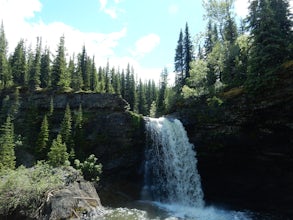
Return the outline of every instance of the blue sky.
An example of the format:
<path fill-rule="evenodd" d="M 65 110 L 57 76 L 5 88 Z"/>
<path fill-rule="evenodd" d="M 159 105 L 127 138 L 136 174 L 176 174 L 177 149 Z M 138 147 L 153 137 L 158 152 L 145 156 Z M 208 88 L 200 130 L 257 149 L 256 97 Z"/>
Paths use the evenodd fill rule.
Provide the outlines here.
<path fill-rule="evenodd" d="M 61 35 L 65 34 L 65 41 L 68 54 L 79 53 L 84 43 L 89 55 L 95 55 L 97 65 L 104 66 L 109 58 L 110 66 L 119 66 L 124 69 L 129 62 L 133 66 L 138 76 L 144 79 L 151 78 L 158 79 L 161 71 L 164 67 L 168 68 L 169 72 L 173 72 L 173 66 L 174 54 L 180 30 L 188 22 L 191 36 L 195 38 L 197 34 L 205 29 L 206 23 L 203 19 L 204 12 L 201 0 L 24 0 L 0 0 L 0 19 L 3 20 L 6 35 L 9 42 L 9 52 L 13 51 L 18 41 L 23 38 L 34 47 L 37 36 L 42 36 L 43 44 L 48 45 L 53 52 L 55 51 Z M 240 14 L 246 11 L 247 0 L 237 0 L 237 8 Z"/>

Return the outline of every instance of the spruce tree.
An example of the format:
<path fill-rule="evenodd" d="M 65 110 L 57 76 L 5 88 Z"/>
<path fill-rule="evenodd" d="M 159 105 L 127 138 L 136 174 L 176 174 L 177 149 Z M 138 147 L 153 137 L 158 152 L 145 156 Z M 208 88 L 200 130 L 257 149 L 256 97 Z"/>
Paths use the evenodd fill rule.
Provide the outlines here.
<path fill-rule="evenodd" d="M 120 79 L 121 79 L 119 68 L 118 71 L 118 72 L 113 75 L 113 85 L 114 93 L 117 94 L 121 95 L 121 83 Z"/>
<path fill-rule="evenodd" d="M 52 79 L 51 85 L 53 89 L 66 89 L 68 88 L 70 84 L 70 80 L 69 75 L 67 70 L 65 52 L 65 39 L 64 34 L 60 39 L 56 56 L 53 62 L 52 73 L 51 77 Z"/>
<path fill-rule="evenodd" d="M 74 91 L 78 91 L 82 89 L 83 85 L 83 81 L 82 77 L 81 70 L 78 66 L 77 69 L 74 62 L 74 56 L 70 58 L 68 66 L 68 72 L 71 77 L 71 81 L 70 86 Z"/>
<path fill-rule="evenodd" d="M 138 113 L 142 114 L 143 115 L 147 115 L 147 107 L 145 94 L 145 89 L 141 79 L 139 81 L 137 95 L 137 109 Z"/>
<path fill-rule="evenodd" d="M 91 65 L 90 76 L 90 90 L 96 92 L 98 91 L 98 76 L 96 67 L 95 62 L 95 57 L 93 57 Z"/>
<path fill-rule="evenodd" d="M 82 77 L 83 87 L 84 90 L 89 90 L 90 88 L 90 73 L 87 65 L 89 61 L 87 55 L 85 45 L 83 45 L 82 50 L 82 51 L 78 56 L 78 65 L 77 69 L 79 70 Z"/>
<path fill-rule="evenodd" d="M 104 93 L 105 91 L 105 80 L 104 71 L 102 67 L 100 66 L 98 70 L 98 85 L 97 92 Z"/>
<path fill-rule="evenodd" d="M 189 31 L 188 23 L 186 23 L 185 30 L 185 32 L 183 42 L 184 61 L 184 69 L 185 73 L 184 80 L 190 77 L 190 64 L 193 59 L 193 45 L 191 39 L 191 37 Z"/>
<path fill-rule="evenodd" d="M 109 59 L 107 62 L 106 68 L 104 69 L 105 77 L 105 91 L 106 93 L 110 93 L 110 72 Z"/>
<path fill-rule="evenodd" d="M 165 97 L 167 88 L 167 84 L 168 72 L 166 68 L 165 67 L 161 74 L 160 82 L 160 86 L 159 91 L 157 102 L 157 113 L 161 115 L 165 113 Z"/>
<path fill-rule="evenodd" d="M 214 41 L 213 31 L 212 26 L 212 21 L 210 20 L 209 19 L 208 23 L 204 45 L 205 53 L 205 58 L 207 58 L 210 53 L 211 53 L 215 42 Z"/>
<path fill-rule="evenodd" d="M 125 78 L 126 80 L 125 75 L 124 69 L 122 69 L 122 72 L 120 77 L 121 85 L 121 93 L 120 91 L 122 98 L 126 99 L 125 98 L 125 91 L 126 85 Z"/>
<path fill-rule="evenodd" d="M 129 63 L 128 63 L 126 71 L 125 82 L 125 97 L 124 97 L 127 102 L 128 102 L 130 106 L 130 110 L 134 110 L 135 108 L 136 99 L 135 86 L 134 72 L 133 68 L 131 68 Z"/>
<path fill-rule="evenodd" d="M 7 58 L 8 44 L 5 34 L 3 22 L 2 23 L 0 29 L 0 89 L 5 88 L 7 88 L 13 84 L 13 81 L 11 72 L 9 68 L 9 63 Z"/>
<path fill-rule="evenodd" d="M 50 50 L 47 48 L 44 49 L 46 50 L 42 53 L 41 58 L 41 62 L 40 73 L 41 71 L 40 78 L 40 84 L 41 88 L 49 88 L 51 85 L 51 65 L 50 54 Z"/>
<path fill-rule="evenodd" d="M 26 69 L 26 53 L 25 44 L 23 39 L 21 39 L 18 43 L 10 60 L 11 71 L 12 73 L 14 84 L 20 86 L 24 86 L 27 72 Z"/>
<path fill-rule="evenodd" d="M 72 148 L 74 144 L 73 142 L 72 135 L 72 119 L 71 112 L 69 104 L 67 104 L 66 107 L 63 119 L 61 123 L 61 128 L 60 133 L 62 138 L 62 142 L 66 144 L 68 148 Z"/>
<path fill-rule="evenodd" d="M 6 169 L 14 169 L 15 167 L 15 161 L 16 159 L 14 150 L 15 146 L 14 139 L 14 127 L 12 122 L 10 116 L 8 116 L 5 123 L 4 124 L 1 128 L 0 137 L 0 171 Z"/>
<path fill-rule="evenodd" d="M 47 115 L 45 115 L 42 122 L 40 131 L 38 137 L 36 145 L 36 152 L 38 156 L 38 159 L 42 160 L 45 159 L 48 152 L 49 133 L 49 126 L 48 122 Z"/>
<path fill-rule="evenodd" d="M 84 136 L 83 119 L 83 113 L 82 106 L 80 103 L 79 108 L 76 114 L 74 126 L 74 138 L 75 148 L 79 156 L 80 155 L 84 152 L 82 152 L 82 148 L 84 145 Z"/>
<path fill-rule="evenodd" d="M 275 76 L 273 73 L 282 63 L 290 57 L 290 53 L 287 48 L 290 48 L 290 38 L 292 41 L 292 21 L 290 20 L 289 5 L 288 1 L 284 0 L 252 0 L 249 7 L 248 25 L 251 35 L 251 46 L 249 60 L 248 79 L 247 84 L 251 89 L 255 88 L 255 89 L 270 85 L 274 82 Z"/>
<path fill-rule="evenodd" d="M 183 87 L 184 81 L 184 59 L 183 42 L 183 34 L 181 29 L 180 31 L 179 38 L 177 44 L 177 46 L 175 52 L 175 56 L 174 60 L 175 66 L 176 78 L 175 82 L 179 90 Z"/>
<path fill-rule="evenodd" d="M 48 161 L 52 166 L 56 167 L 60 166 L 65 165 L 68 163 L 69 155 L 67 152 L 67 148 L 65 143 L 62 142 L 62 138 L 60 134 L 58 134 L 56 139 L 54 139 L 50 148 L 50 150 L 48 154 Z"/>
<path fill-rule="evenodd" d="M 37 38 L 36 52 L 35 53 L 33 62 L 32 67 L 29 73 L 29 79 L 28 83 L 30 90 L 34 91 L 35 90 L 38 88 L 39 88 L 40 84 L 41 66 L 41 47 L 42 41 L 41 43 L 41 38 Z"/>

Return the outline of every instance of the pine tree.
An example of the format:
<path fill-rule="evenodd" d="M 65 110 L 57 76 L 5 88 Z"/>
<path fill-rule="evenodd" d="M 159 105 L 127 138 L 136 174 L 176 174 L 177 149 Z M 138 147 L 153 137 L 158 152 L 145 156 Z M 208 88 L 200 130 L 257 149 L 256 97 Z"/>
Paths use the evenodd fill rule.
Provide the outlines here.
<path fill-rule="evenodd" d="M 189 31 L 188 23 L 186 23 L 185 30 L 185 32 L 183 42 L 184 60 L 184 67 L 185 73 L 184 80 L 190 77 L 190 64 L 193 59 L 193 45 L 191 39 L 191 37 Z"/>
<path fill-rule="evenodd" d="M 127 102 L 128 102 L 130 106 L 130 110 L 134 110 L 135 108 L 136 99 L 135 90 L 135 85 L 134 72 L 133 68 L 130 68 L 130 64 L 128 64 L 127 67 L 126 71 L 125 86 L 125 97 L 124 97 Z"/>
<path fill-rule="evenodd" d="M 37 38 L 36 52 L 35 53 L 32 68 L 30 72 L 29 73 L 29 79 L 28 83 L 30 90 L 34 91 L 35 90 L 38 88 L 39 88 L 40 84 L 41 66 L 41 47 L 42 41 L 41 43 L 41 38 Z"/>
<path fill-rule="evenodd" d="M 41 88 L 49 88 L 51 85 L 51 67 L 50 50 L 47 48 L 44 49 L 46 50 L 42 53 L 41 58 L 41 62 L 40 73 L 41 71 L 40 78 L 40 84 Z"/>
<path fill-rule="evenodd" d="M 82 77 L 83 87 L 84 90 L 89 90 L 90 88 L 90 73 L 88 68 L 88 64 L 89 60 L 87 56 L 85 45 L 83 45 L 82 50 L 82 51 L 78 56 L 78 66 L 77 68 L 80 73 Z"/>
<path fill-rule="evenodd" d="M 67 152 L 67 148 L 65 143 L 62 142 L 62 138 L 60 134 L 58 134 L 56 139 L 54 139 L 50 148 L 50 150 L 48 154 L 48 161 L 52 166 L 56 167 L 60 166 L 65 165 L 68 163 L 69 156 Z"/>
<path fill-rule="evenodd" d="M 145 90 L 144 86 L 141 79 L 139 81 L 137 95 L 137 109 L 138 113 L 142 114 L 143 115 L 147 115 L 146 103 Z"/>
<path fill-rule="evenodd" d="M 21 39 L 18 43 L 10 60 L 10 64 L 13 77 L 13 80 L 15 85 L 24 86 L 25 82 L 26 77 L 27 79 L 26 72 L 27 74 L 26 67 L 26 57 L 25 44 L 23 39 Z"/>
<path fill-rule="evenodd" d="M 113 80 L 113 85 L 114 93 L 120 95 L 121 95 L 121 83 L 120 79 L 121 79 L 119 68 L 118 71 L 115 75 L 114 73 Z"/>
<path fill-rule="evenodd" d="M 210 20 L 209 19 L 206 33 L 205 43 L 204 41 L 205 54 L 205 58 L 209 57 L 208 56 L 212 51 L 214 44 L 214 39 L 212 27 L 212 21 Z"/>
<path fill-rule="evenodd" d="M 180 31 L 179 38 L 177 44 L 177 46 L 175 52 L 175 58 L 174 58 L 176 77 L 176 84 L 179 90 L 183 87 L 184 83 L 184 59 L 183 42 L 183 34 L 181 29 Z"/>
<path fill-rule="evenodd" d="M 106 67 L 104 71 L 105 75 L 105 91 L 106 93 L 110 93 L 110 70 L 109 61 L 108 59 Z"/>
<path fill-rule="evenodd" d="M 26 72 L 24 80 L 24 84 L 22 85 L 27 86 L 28 86 L 29 76 L 32 71 L 33 71 L 34 65 L 34 54 L 32 50 L 31 45 L 27 48 L 26 55 L 27 57 Z"/>
<path fill-rule="evenodd" d="M 68 66 L 68 70 L 69 74 L 71 77 L 71 82 L 70 86 L 74 91 L 78 91 L 81 90 L 83 86 L 83 82 L 81 70 L 78 66 L 76 69 L 74 61 L 74 56 L 70 58 Z"/>
<path fill-rule="evenodd" d="M 125 78 L 126 80 L 125 75 L 124 69 L 122 69 L 121 78 L 120 76 L 121 86 L 121 93 L 120 91 L 122 98 L 126 99 L 125 98 L 125 91 L 126 85 Z"/>
<path fill-rule="evenodd" d="M 104 93 L 105 91 L 105 82 L 104 78 L 105 80 L 103 68 L 100 66 L 98 70 L 98 85 L 97 92 Z"/>
<path fill-rule="evenodd" d="M 165 67 L 161 74 L 160 82 L 160 86 L 159 91 L 157 102 L 157 113 L 159 113 L 161 115 L 165 113 L 165 97 L 167 88 L 167 84 L 168 72 L 166 68 Z"/>
<path fill-rule="evenodd" d="M 98 88 L 98 76 L 96 67 L 95 62 L 95 57 L 93 57 L 91 66 L 90 77 L 90 90 L 96 92 L 97 92 Z"/>
<path fill-rule="evenodd" d="M 74 141 L 77 153 L 80 155 L 82 154 L 82 150 L 81 150 L 84 145 L 84 136 L 83 119 L 83 113 L 82 106 L 80 103 L 78 111 L 75 118 L 74 129 Z"/>
<path fill-rule="evenodd" d="M 40 132 L 38 136 L 37 142 L 36 145 L 36 152 L 38 156 L 38 159 L 42 159 L 41 160 L 45 159 L 46 156 L 48 152 L 49 133 L 49 126 L 48 122 L 47 115 L 45 115 L 42 122 Z"/>
<path fill-rule="evenodd" d="M 14 149 L 15 145 L 14 140 L 14 127 L 12 122 L 10 116 L 8 116 L 5 123 L 4 124 L 1 128 L 0 139 L 0 171 L 6 169 L 14 169 L 15 167 L 15 161 L 16 159 Z"/>
<path fill-rule="evenodd" d="M 70 80 L 69 75 L 67 70 L 65 54 L 65 39 L 64 34 L 60 39 L 60 41 L 58 47 L 57 54 L 53 62 L 52 73 L 52 80 L 51 85 L 53 89 L 66 89 L 68 88 L 70 84 Z"/>
<path fill-rule="evenodd" d="M 266 86 L 273 83 L 275 77 L 272 73 L 286 60 L 290 57 L 290 53 L 287 48 L 290 48 L 290 40 L 292 40 L 292 21 L 290 20 L 289 5 L 288 1 L 284 0 L 252 0 L 249 7 L 248 25 L 251 35 L 251 46 L 249 60 L 248 78 L 247 85 L 249 85 L 251 89 Z"/>
<path fill-rule="evenodd" d="M 0 29 L 0 89 L 5 88 L 7 88 L 13 84 L 12 74 L 11 73 L 9 67 L 9 63 L 7 57 L 8 43 L 5 34 L 3 22 L 2 23 Z"/>
<path fill-rule="evenodd" d="M 60 133 L 62 138 L 62 142 L 66 144 L 68 148 L 72 148 L 74 144 L 73 142 L 72 135 L 72 119 L 71 112 L 69 104 L 67 104 L 66 107 L 63 120 L 62 120 L 61 124 L 61 128 Z"/>

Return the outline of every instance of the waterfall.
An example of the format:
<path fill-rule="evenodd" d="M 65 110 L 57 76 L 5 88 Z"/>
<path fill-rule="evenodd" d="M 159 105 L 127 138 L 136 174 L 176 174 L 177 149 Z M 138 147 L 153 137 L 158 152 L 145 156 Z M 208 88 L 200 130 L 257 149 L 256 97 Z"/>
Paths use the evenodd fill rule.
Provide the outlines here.
<path fill-rule="evenodd" d="M 204 206 L 203 193 L 201 186 L 200 176 L 197 169 L 197 164 L 196 153 L 193 148 L 194 147 L 189 141 L 185 130 L 181 122 L 176 119 L 160 118 L 156 119 L 152 118 L 146 118 L 147 144 L 145 155 L 145 184 L 143 192 L 144 199 L 149 199 L 160 202 L 171 204 L 176 204 L 200 208 Z"/>

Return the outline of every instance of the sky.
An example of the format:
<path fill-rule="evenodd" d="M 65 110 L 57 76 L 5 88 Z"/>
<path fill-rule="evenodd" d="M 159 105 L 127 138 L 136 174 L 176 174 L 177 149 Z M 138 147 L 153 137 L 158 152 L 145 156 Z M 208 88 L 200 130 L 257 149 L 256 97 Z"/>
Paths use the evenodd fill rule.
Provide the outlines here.
<path fill-rule="evenodd" d="M 52 52 L 56 51 L 61 35 L 65 35 L 65 45 L 68 55 L 81 53 L 83 44 L 89 56 L 95 56 L 95 61 L 98 66 L 105 66 L 109 59 L 110 66 L 125 68 L 129 62 L 133 67 L 138 78 L 158 80 L 164 67 L 166 67 L 172 77 L 174 57 L 180 30 L 185 28 L 186 21 L 188 23 L 191 36 L 194 40 L 199 33 L 205 30 L 207 22 L 203 19 L 204 11 L 201 0 L 0 0 L 0 21 L 3 21 L 5 32 L 9 47 L 9 52 L 12 53 L 20 39 L 25 39 L 28 45 L 35 47 L 37 37 L 42 37 L 43 45 L 47 45 Z M 235 11 L 237 15 L 244 17 L 247 12 L 248 0 L 235 0 Z"/>

